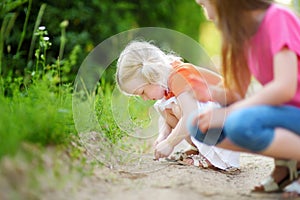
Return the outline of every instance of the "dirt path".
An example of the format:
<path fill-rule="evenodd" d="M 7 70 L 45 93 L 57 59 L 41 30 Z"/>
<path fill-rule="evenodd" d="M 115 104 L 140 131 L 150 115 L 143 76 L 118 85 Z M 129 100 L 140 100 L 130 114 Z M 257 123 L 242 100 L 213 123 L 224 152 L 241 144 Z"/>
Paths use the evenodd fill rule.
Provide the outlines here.
<path fill-rule="evenodd" d="M 265 157 L 246 154 L 242 154 L 241 159 L 241 173 L 237 175 L 230 175 L 207 169 L 201 169 L 191 166 L 187 166 L 177 165 L 161 161 L 162 162 L 153 161 L 151 155 L 145 155 L 145 162 L 139 165 L 125 167 L 116 172 L 106 169 L 96 169 L 93 177 L 85 180 L 83 184 L 78 188 L 80 189 L 72 194 L 77 199 L 125 200 L 164 200 L 168 199 L 177 200 L 187 199 L 216 200 L 231 200 L 235 199 L 240 200 L 260 199 L 269 200 L 280 199 L 280 194 L 266 194 L 250 193 L 251 189 L 261 180 L 269 174 L 273 167 L 273 163 L 272 159 Z M 150 170 L 151 168 L 156 170 Z"/>
<path fill-rule="evenodd" d="M 209 169 L 202 169 L 191 166 L 185 166 L 165 161 L 153 161 L 152 154 L 145 154 L 136 156 L 137 160 L 131 164 L 122 165 L 112 169 L 95 165 L 94 170 L 88 169 L 91 165 L 87 160 L 83 162 L 75 163 L 68 161 L 68 156 L 63 152 L 53 148 L 49 149 L 43 153 L 34 148 L 30 148 L 33 153 L 28 162 L 28 156 L 18 156 L 13 159 L 4 159 L 0 166 L 0 200 L 36 200 L 140 200 L 195 200 L 275 200 L 280 200 L 281 194 L 267 194 L 251 193 L 251 189 L 271 173 L 274 166 L 271 158 L 248 154 L 241 154 L 241 173 L 234 175 L 225 174 L 220 172 Z M 93 173 L 88 176 L 83 173 Z M 42 166 L 45 170 L 40 170 Z"/>
<path fill-rule="evenodd" d="M 76 188 L 72 187 L 68 190 L 66 199 L 85 200 L 151 200 L 164 200 L 168 199 L 173 200 L 188 200 L 192 199 L 207 200 L 254 200 L 258 199 L 267 200 L 277 200 L 281 199 L 281 194 L 272 194 L 252 193 L 251 189 L 271 173 L 274 166 L 273 159 L 261 156 L 249 154 L 241 154 L 241 173 L 237 175 L 231 175 L 208 169 L 200 169 L 193 166 L 184 166 L 164 161 L 153 161 L 151 154 L 145 154 L 131 165 L 125 165 L 117 167 L 113 170 L 106 168 L 96 168 L 92 176 L 84 178 Z M 87 143 L 91 144 L 95 141 L 100 141 L 95 134 L 93 139 L 87 139 Z M 94 155 L 99 156 L 106 148 L 95 151 Z M 89 147 L 94 151 L 94 147 Z"/>

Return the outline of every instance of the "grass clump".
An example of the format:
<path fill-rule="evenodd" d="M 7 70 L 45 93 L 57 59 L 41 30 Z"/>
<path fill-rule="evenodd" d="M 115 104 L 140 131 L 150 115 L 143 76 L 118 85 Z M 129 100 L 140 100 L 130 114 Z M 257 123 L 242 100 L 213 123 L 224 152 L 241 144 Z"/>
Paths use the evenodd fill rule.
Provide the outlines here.
<path fill-rule="evenodd" d="M 61 144 L 66 142 L 72 133 L 75 133 L 75 130 L 72 119 L 71 100 L 70 86 L 62 86 L 59 93 L 54 91 L 49 90 L 49 85 L 48 81 L 41 79 L 42 80 L 37 80 L 25 90 L 21 92 L 17 92 L 20 89 L 12 88 L 12 96 L 0 96 L 0 113 L 1 111 L 0 120 L 1 124 L 0 129 L 0 158 L 4 155 L 16 152 L 21 142 L 25 141 L 39 144 L 45 146 L 43 145 Z M 16 83 L 13 87 L 17 87 Z"/>

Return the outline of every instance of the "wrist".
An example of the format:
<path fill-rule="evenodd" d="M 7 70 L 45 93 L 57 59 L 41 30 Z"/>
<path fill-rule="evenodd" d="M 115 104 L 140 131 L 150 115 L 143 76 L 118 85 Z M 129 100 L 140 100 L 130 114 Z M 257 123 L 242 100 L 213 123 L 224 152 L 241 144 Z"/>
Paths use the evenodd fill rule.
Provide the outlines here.
<path fill-rule="evenodd" d="M 173 139 L 168 137 L 165 141 L 170 147 L 174 147 L 175 145 L 175 141 L 173 140 L 171 140 Z"/>
<path fill-rule="evenodd" d="M 170 146 L 174 147 L 178 144 L 184 139 L 188 136 L 190 135 L 187 133 L 186 134 L 182 133 L 179 135 L 170 134 L 166 139 L 166 141 Z"/>
<path fill-rule="evenodd" d="M 226 112 L 225 110 L 227 116 L 228 115 L 232 112 L 233 112 L 234 108 L 234 107 L 235 106 L 231 105 L 224 108 L 226 108 Z"/>

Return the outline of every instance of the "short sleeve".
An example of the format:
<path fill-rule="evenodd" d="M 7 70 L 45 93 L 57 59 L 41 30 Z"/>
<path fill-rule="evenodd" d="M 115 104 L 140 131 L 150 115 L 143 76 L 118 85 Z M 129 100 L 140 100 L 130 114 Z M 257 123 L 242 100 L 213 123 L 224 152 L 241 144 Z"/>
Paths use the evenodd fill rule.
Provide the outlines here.
<path fill-rule="evenodd" d="M 270 43 L 271 53 L 274 55 L 278 52 L 284 47 L 287 47 L 293 51 L 300 55 L 300 22 L 298 17 L 290 11 L 284 8 L 280 7 L 275 7 L 269 15 L 265 25 L 266 25 L 265 30 L 267 30 Z"/>
<path fill-rule="evenodd" d="M 179 96 L 182 93 L 188 91 L 192 91 L 193 85 L 195 84 L 199 84 L 199 83 L 195 77 L 200 78 L 200 77 L 203 78 L 201 74 L 196 68 L 191 65 L 185 65 L 178 68 L 170 75 L 168 83 L 168 86 L 170 90 L 175 96 Z"/>
<path fill-rule="evenodd" d="M 170 90 L 176 96 L 178 96 L 185 91 L 186 91 L 190 88 L 189 85 L 187 78 L 186 73 L 183 72 L 187 70 L 181 69 L 176 71 L 170 75 L 168 86 Z"/>

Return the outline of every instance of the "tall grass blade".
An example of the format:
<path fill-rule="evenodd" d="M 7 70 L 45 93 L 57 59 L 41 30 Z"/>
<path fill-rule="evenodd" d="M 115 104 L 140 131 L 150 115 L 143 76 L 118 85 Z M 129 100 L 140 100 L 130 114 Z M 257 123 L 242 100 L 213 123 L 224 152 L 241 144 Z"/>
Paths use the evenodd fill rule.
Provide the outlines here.
<path fill-rule="evenodd" d="M 30 14 L 32 5 L 32 0 L 29 0 L 28 8 L 27 9 L 25 21 L 23 27 L 23 28 L 20 39 L 17 50 L 17 56 L 19 52 L 25 37 L 27 27 Z"/>
<path fill-rule="evenodd" d="M 46 4 L 45 3 L 41 5 L 38 15 L 34 28 L 31 41 L 30 48 L 28 56 L 28 61 L 30 61 L 32 57 L 35 46 L 36 37 L 38 37 L 33 33 L 37 33 L 36 32 L 41 23 L 42 19 L 42 17 L 46 8 Z"/>
<path fill-rule="evenodd" d="M 5 39 L 9 36 L 10 32 L 12 29 L 14 23 L 16 19 L 17 15 L 16 13 L 8 13 L 4 18 L 1 26 L 0 35 L 0 77 L 2 73 L 2 60 L 3 56 L 4 44 Z"/>
<path fill-rule="evenodd" d="M 0 4 L 1 9 L 0 12 L 0 17 L 6 15 L 6 13 L 10 12 L 11 11 L 20 6 L 28 1 L 29 0 L 17 0 L 10 2 L 4 1 L 1 3 Z"/>

